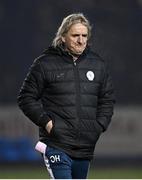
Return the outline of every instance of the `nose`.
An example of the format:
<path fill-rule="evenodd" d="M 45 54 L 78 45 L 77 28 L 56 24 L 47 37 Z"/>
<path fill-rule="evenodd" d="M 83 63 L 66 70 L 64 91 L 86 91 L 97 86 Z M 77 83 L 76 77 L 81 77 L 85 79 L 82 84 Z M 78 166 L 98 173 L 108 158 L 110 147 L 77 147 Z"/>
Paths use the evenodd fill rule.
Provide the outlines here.
<path fill-rule="evenodd" d="M 82 44 L 83 42 L 83 38 L 84 37 L 80 36 L 78 38 L 78 43 Z"/>

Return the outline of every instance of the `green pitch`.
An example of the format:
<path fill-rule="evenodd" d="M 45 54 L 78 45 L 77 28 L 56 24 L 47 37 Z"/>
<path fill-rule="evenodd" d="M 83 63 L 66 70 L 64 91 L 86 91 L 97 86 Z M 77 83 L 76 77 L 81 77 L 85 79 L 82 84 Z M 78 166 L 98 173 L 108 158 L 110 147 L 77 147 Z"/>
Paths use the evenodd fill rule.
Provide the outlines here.
<path fill-rule="evenodd" d="M 90 169 L 90 171 L 88 177 L 89 179 L 93 178 L 91 179 L 142 179 L 142 168 L 122 168 L 124 169 L 118 168 L 109 168 L 103 169 L 98 168 L 94 169 Z M 20 168 L 22 167 L 14 168 L 12 166 L 10 170 L 9 166 L 7 169 L 6 167 L 0 168 L 0 179 L 48 179 L 49 177 L 47 172 L 45 168 L 37 167 L 33 167 L 31 166 L 27 168 L 26 167 Z"/>

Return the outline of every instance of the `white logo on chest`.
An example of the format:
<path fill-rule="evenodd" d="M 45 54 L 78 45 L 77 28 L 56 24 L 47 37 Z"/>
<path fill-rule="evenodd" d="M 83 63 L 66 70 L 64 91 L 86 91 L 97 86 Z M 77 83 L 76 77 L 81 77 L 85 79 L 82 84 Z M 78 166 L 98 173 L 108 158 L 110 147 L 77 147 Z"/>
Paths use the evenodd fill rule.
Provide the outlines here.
<path fill-rule="evenodd" d="M 93 71 L 88 71 L 86 74 L 87 77 L 89 81 L 93 81 L 95 76 Z"/>

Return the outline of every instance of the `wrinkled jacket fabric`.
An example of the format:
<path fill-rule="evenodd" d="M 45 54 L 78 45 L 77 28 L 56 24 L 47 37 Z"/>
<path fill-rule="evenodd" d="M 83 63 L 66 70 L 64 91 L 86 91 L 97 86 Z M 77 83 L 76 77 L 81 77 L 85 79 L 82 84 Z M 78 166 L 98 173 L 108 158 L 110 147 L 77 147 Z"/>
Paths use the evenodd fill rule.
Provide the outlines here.
<path fill-rule="evenodd" d="M 74 63 L 71 56 L 61 48 L 56 48 L 50 47 L 39 57 L 34 62 L 31 67 L 29 72 L 26 77 L 20 91 L 18 98 L 18 103 L 25 115 L 39 127 L 39 132 L 40 140 L 44 142 L 48 145 L 62 150 L 71 156 L 76 158 L 91 159 L 93 154 L 96 143 L 101 133 L 106 130 L 111 120 L 113 112 L 114 96 L 112 82 L 104 62 L 99 56 L 87 48 L 78 59 Z M 45 125 L 52 119 L 53 123 L 53 127 L 49 135 L 45 129 Z"/>

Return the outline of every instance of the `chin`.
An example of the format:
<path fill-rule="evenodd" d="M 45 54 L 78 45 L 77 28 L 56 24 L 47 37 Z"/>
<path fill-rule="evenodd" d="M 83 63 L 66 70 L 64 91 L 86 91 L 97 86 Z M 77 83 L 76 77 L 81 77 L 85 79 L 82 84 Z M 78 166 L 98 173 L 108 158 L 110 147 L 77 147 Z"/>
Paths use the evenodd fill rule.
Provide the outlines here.
<path fill-rule="evenodd" d="M 82 52 L 74 52 L 73 54 L 78 56 L 82 54 Z"/>
<path fill-rule="evenodd" d="M 73 50 L 71 51 L 73 54 L 80 55 L 83 53 L 84 49 L 83 50 L 77 49 L 79 50 Z"/>
<path fill-rule="evenodd" d="M 84 51 L 80 51 L 76 52 L 77 55 L 81 55 L 83 52 Z"/>

